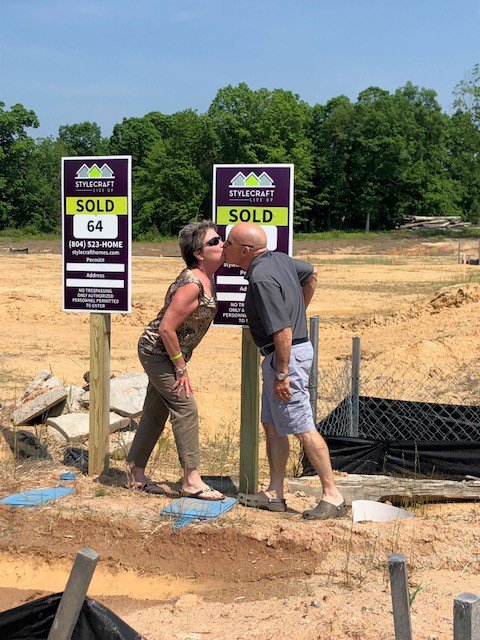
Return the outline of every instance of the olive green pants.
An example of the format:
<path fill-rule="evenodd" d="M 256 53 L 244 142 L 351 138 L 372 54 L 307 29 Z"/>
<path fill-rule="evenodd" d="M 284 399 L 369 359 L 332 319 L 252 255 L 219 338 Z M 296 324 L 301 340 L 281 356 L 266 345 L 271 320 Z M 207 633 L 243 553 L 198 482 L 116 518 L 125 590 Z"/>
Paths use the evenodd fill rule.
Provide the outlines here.
<path fill-rule="evenodd" d="M 192 394 L 187 399 L 183 390 L 179 398 L 176 391 L 171 389 L 175 381 L 174 366 L 168 357 L 148 353 L 139 348 L 138 352 L 140 360 L 149 380 L 141 421 L 127 457 L 127 462 L 137 467 L 145 468 L 154 447 L 164 430 L 167 419 L 170 415 L 171 422 L 180 464 L 183 469 L 190 468 L 199 468 L 199 445 L 198 412 L 196 402 Z"/>

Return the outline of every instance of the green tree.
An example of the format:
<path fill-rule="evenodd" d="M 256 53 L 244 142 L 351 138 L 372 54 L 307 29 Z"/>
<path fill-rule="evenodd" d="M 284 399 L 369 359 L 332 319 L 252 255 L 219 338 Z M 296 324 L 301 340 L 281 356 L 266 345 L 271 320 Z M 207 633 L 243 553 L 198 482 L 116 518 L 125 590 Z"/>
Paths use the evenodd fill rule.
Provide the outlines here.
<path fill-rule="evenodd" d="M 69 153 L 61 142 L 50 137 L 38 139 L 30 160 L 28 172 L 28 183 L 35 185 L 35 196 L 32 202 L 32 214 L 30 223 L 35 229 L 45 232 L 58 231 L 61 227 L 61 159 Z"/>
<path fill-rule="evenodd" d="M 474 66 L 470 74 L 456 85 L 454 89 L 454 108 L 463 112 L 467 112 L 471 114 L 472 120 L 477 128 L 480 129 L 480 66 L 477 62 Z"/>
<path fill-rule="evenodd" d="M 106 153 L 107 149 L 107 141 L 101 137 L 101 130 L 97 123 L 86 121 L 85 122 L 69 125 L 63 125 L 59 127 L 58 140 L 64 147 L 67 155 L 74 156 L 98 156 Z"/>
<path fill-rule="evenodd" d="M 0 228 L 13 227 L 20 227 L 30 221 L 32 210 L 32 202 L 35 196 L 35 184 L 28 180 L 29 164 L 36 145 L 33 140 L 27 133 L 26 129 L 39 127 L 39 122 L 33 110 L 28 110 L 20 104 L 13 105 L 9 110 L 5 109 L 5 103 L 0 102 Z"/>
<path fill-rule="evenodd" d="M 161 114 L 156 115 L 150 114 L 140 118 L 124 118 L 122 123 L 114 125 L 112 136 L 110 138 L 108 148 L 110 153 L 114 155 L 131 155 L 133 168 L 135 170 L 143 166 L 148 154 L 155 142 L 164 138 L 164 132 L 157 127 Z"/>
<path fill-rule="evenodd" d="M 208 111 L 208 115 L 212 120 L 218 140 L 218 151 L 220 162 L 227 163 L 295 163 L 295 221 L 297 225 L 308 221 L 312 203 L 310 192 L 312 187 L 313 165 L 313 149 L 308 134 L 312 113 L 309 105 L 292 92 L 279 89 L 271 91 L 264 88 L 255 91 L 250 89 L 247 84 L 241 83 L 236 87 L 229 85 L 219 90 Z"/>
<path fill-rule="evenodd" d="M 314 229 L 321 229 L 340 228 L 349 222 L 347 218 L 351 205 L 349 193 L 349 180 L 348 163 L 352 152 L 353 136 L 352 131 L 354 120 L 354 106 L 346 96 L 340 96 L 330 100 L 324 105 L 315 105 L 312 111 L 312 121 L 309 132 L 313 146 L 314 178 L 313 202 L 314 214 L 312 220 Z"/>
<path fill-rule="evenodd" d="M 136 188 L 136 211 L 134 229 L 136 235 L 152 232 L 167 235 L 176 234 L 182 226 L 191 220 L 211 216 L 211 193 L 212 165 L 215 161 L 215 137 L 211 120 L 204 115 L 199 115 L 190 109 L 167 117 L 169 121 L 163 121 L 163 138 L 154 143 L 147 155 L 142 167 L 138 169 L 135 180 Z"/>
<path fill-rule="evenodd" d="M 476 223 L 480 223 L 480 131 L 477 127 L 470 112 L 464 112 L 457 110 L 449 120 L 447 145 L 448 157 L 448 174 L 452 180 L 456 181 L 461 195 L 460 207 L 465 218 Z"/>

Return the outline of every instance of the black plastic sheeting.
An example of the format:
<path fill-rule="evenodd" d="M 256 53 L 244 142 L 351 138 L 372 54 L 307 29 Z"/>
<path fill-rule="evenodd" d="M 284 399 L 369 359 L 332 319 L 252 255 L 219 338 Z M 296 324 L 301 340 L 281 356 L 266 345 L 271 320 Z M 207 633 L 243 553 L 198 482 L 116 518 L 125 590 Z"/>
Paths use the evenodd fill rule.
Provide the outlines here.
<path fill-rule="evenodd" d="M 450 442 L 446 443 L 405 441 L 382 441 L 364 438 L 330 437 L 324 436 L 330 451 L 332 466 L 335 470 L 353 473 L 372 475 L 380 474 L 407 477 L 423 477 L 462 480 L 466 475 L 480 477 L 480 443 L 464 442 Z M 303 476 L 316 475 L 305 453 L 302 462 Z"/>
<path fill-rule="evenodd" d="M 0 640 L 47 640 L 62 594 L 60 593 L 44 597 L 4 612 L 0 612 Z M 135 631 L 111 611 L 96 601 L 86 597 L 78 621 L 72 636 L 72 640 L 141 640 L 142 636 Z"/>
<path fill-rule="evenodd" d="M 406 477 L 422 476 L 431 478 L 462 479 L 466 476 L 480 477 L 480 439 L 476 442 L 473 436 L 480 430 L 480 407 L 474 406 L 451 405 L 372 398 L 361 396 L 359 406 L 360 438 L 327 435 L 334 431 L 336 422 L 340 423 L 350 399 L 344 400 L 317 426 L 317 430 L 323 435 L 329 447 L 333 468 L 340 471 L 365 474 L 388 474 Z M 315 475 L 314 471 L 305 453 L 302 460 L 303 475 Z M 427 439 L 418 434 L 425 434 L 427 426 L 431 431 L 434 426 L 436 439 Z M 466 429 L 472 440 L 455 437 L 455 433 L 462 434 Z M 398 433 L 400 428 L 406 439 L 395 439 L 390 432 Z"/>

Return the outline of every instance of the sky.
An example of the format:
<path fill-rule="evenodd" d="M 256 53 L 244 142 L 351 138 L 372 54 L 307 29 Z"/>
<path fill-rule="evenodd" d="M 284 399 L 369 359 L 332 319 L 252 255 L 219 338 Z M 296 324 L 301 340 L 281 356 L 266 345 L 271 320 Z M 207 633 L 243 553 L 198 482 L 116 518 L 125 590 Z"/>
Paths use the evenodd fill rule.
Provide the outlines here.
<path fill-rule="evenodd" d="M 452 108 L 452 89 L 480 60 L 480 0 L 165 0 L 0 0 L 0 99 L 8 108 L 17 102 L 35 111 L 41 126 L 30 134 L 37 136 L 57 135 L 59 126 L 89 120 L 100 124 L 103 135 L 110 136 L 114 124 L 126 117 L 141 116 L 153 110 L 168 113 L 190 108 L 205 112 L 220 88 L 245 82 L 254 90 L 262 87 L 291 90 L 312 105 L 345 93 L 352 101 L 370 85 L 393 91 L 407 82 L 437 90 L 439 103 L 447 112 Z"/>

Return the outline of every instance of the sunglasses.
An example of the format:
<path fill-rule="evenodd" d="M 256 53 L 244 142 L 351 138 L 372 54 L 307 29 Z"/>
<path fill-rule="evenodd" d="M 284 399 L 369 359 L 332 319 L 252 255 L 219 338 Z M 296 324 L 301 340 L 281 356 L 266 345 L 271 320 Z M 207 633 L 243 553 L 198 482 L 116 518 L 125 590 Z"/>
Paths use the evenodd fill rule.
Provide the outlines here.
<path fill-rule="evenodd" d="M 222 240 L 220 236 L 215 236 L 208 241 L 202 245 L 203 247 L 208 246 L 213 247 L 218 245 Z"/>

